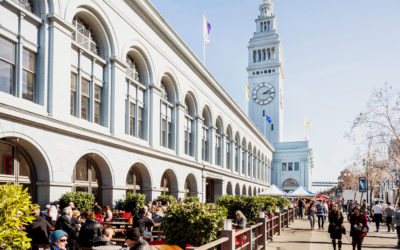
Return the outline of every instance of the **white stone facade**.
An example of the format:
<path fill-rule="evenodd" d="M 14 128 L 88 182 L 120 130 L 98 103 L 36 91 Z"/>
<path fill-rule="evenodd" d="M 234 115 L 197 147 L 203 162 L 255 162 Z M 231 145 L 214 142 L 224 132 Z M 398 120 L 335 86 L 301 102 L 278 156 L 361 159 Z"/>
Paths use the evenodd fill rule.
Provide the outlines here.
<path fill-rule="evenodd" d="M 0 101 L 0 155 L 2 159 L 0 182 L 8 181 L 30 187 L 35 201 L 43 205 L 58 198 L 65 192 L 84 189 L 93 192 L 104 205 L 112 205 L 130 189 L 147 194 L 147 200 L 155 199 L 160 193 L 169 193 L 182 199 L 185 195 L 196 195 L 204 202 L 214 202 L 219 196 L 227 193 L 254 195 L 270 185 L 273 147 L 161 16 L 147 0 L 71 0 L 67 1 L 39 0 L 0 0 Z M 138 172 L 132 183 L 126 179 L 132 169 Z"/>

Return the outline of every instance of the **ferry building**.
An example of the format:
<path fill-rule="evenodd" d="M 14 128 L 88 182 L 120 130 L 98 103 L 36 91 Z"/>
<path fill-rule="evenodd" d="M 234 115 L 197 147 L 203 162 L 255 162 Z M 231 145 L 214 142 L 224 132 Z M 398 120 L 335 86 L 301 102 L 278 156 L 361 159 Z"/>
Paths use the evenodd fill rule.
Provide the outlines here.
<path fill-rule="evenodd" d="M 197 196 L 204 202 L 213 202 L 223 194 L 256 195 L 273 183 L 288 190 L 301 185 L 309 188 L 312 165 L 312 152 L 307 142 L 282 142 L 283 126 L 283 75 L 282 54 L 272 3 L 264 0 L 260 6 L 260 14 L 256 21 L 256 31 L 249 44 L 249 59 L 248 72 L 252 95 L 249 104 L 249 116 L 245 114 L 148 0 L 73 0 L 65 1 L 43 0 L 0 0 L 0 183 L 10 182 L 28 187 L 35 202 L 42 204 L 57 200 L 63 194 L 70 191 L 86 191 L 94 194 L 97 200 L 105 205 L 111 205 L 128 192 L 144 193 L 149 201 L 161 194 L 170 194 L 176 197 Z M 264 113 L 271 117 L 272 123 L 266 123 Z"/>

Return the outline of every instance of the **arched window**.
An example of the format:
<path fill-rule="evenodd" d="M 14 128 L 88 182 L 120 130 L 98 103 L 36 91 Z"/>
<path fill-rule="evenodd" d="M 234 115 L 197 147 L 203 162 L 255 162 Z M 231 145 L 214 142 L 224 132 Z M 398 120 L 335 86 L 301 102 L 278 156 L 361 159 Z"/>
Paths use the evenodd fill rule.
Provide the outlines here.
<path fill-rule="evenodd" d="M 126 96 L 126 132 L 130 135 L 143 139 L 145 139 L 146 134 L 145 131 L 146 117 L 145 112 L 146 108 L 146 88 L 147 84 L 144 77 L 148 74 L 147 69 L 145 62 L 138 52 L 133 51 L 127 55 L 126 60 L 128 67 L 126 71 L 126 81 L 127 85 Z"/>
<path fill-rule="evenodd" d="M 0 172 L 0 184 L 4 184 L 8 182 L 17 185 L 23 185 L 25 189 L 27 187 L 29 192 L 32 196 L 32 200 L 35 200 L 35 178 L 34 167 L 32 162 L 29 156 L 21 146 L 11 140 L 2 139 L 0 142 L 0 156 L 2 161 L 0 164 L 1 167 Z"/>
<path fill-rule="evenodd" d="M 211 122 L 211 118 L 209 110 L 206 108 L 204 108 L 202 114 L 203 123 L 202 126 L 202 160 L 205 161 L 210 162 L 210 146 Z"/>
<path fill-rule="evenodd" d="M 231 182 L 229 182 L 227 183 L 226 194 L 231 195 L 233 194 L 232 187 L 232 186 Z"/>
<path fill-rule="evenodd" d="M 287 178 L 282 184 L 282 188 L 291 188 L 298 187 L 299 185 L 298 181 L 295 179 L 291 178 Z"/>
<path fill-rule="evenodd" d="M 252 196 L 252 190 L 250 186 L 248 188 L 248 193 L 247 194 L 248 196 Z"/>
<path fill-rule="evenodd" d="M 194 121 L 195 111 L 193 97 L 192 99 L 190 95 L 187 95 L 185 99 L 185 113 L 184 115 L 185 119 L 184 130 L 185 150 L 185 154 L 192 156 L 194 156 L 194 148 L 195 142 L 194 138 L 195 132 L 195 125 Z"/>
<path fill-rule="evenodd" d="M 247 147 L 245 138 L 243 138 L 242 143 L 242 174 L 245 175 L 246 173 L 246 169 L 247 153 Z"/>
<path fill-rule="evenodd" d="M 160 187 L 162 196 L 163 195 L 171 195 L 171 184 L 170 179 L 167 172 L 165 172 L 162 177 L 161 180 Z"/>
<path fill-rule="evenodd" d="M 223 140 L 222 135 L 223 131 L 222 127 L 222 123 L 220 119 L 217 119 L 216 125 L 215 144 L 215 164 L 221 166 L 222 166 L 222 150 L 223 146 L 222 144 Z"/>
<path fill-rule="evenodd" d="M 242 195 L 246 195 L 247 194 L 247 190 L 245 185 L 243 185 L 242 190 Z"/>
<path fill-rule="evenodd" d="M 33 2 L 30 0 L 12 0 L 15 2 L 21 7 L 26 10 L 30 12 L 33 12 L 34 8 L 33 6 Z"/>
<path fill-rule="evenodd" d="M 235 170 L 238 174 L 239 173 L 240 163 L 240 137 L 238 133 L 237 133 L 235 137 Z"/>
<path fill-rule="evenodd" d="M 139 170 L 137 166 L 136 167 L 135 165 L 131 167 L 128 173 L 126 180 L 127 192 L 138 193 L 143 193 L 142 186 L 142 178 Z"/>
<path fill-rule="evenodd" d="M 267 50 L 267 57 L 269 61 L 271 58 L 271 52 L 269 47 Z"/>
<path fill-rule="evenodd" d="M 168 77 L 164 76 L 161 81 L 161 88 L 162 92 L 161 101 L 161 144 L 163 146 L 172 149 L 174 148 L 174 133 L 175 111 L 174 107 L 175 103 L 175 92 L 173 86 L 172 80 Z"/>
<path fill-rule="evenodd" d="M 248 154 L 247 165 L 248 163 L 247 169 L 247 173 L 248 177 L 251 177 L 251 173 L 252 157 L 253 154 L 251 145 L 249 142 L 248 150 Z"/>
<path fill-rule="evenodd" d="M 192 196 L 196 196 L 197 194 L 197 186 L 195 177 L 191 174 L 189 174 L 186 179 L 184 185 L 184 198 Z"/>
<path fill-rule="evenodd" d="M 103 106 L 104 100 L 103 88 L 105 84 L 104 79 L 104 73 L 107 63 L 104 59 L 104 51 L 100 50 L 103 46 L 96 40 L 96 35 L 85 20 L 84 16 L 81 17 L 77 15 L 74 18 L 72 23 L 74 27 L 72 35 L 73 40 L 72 45 L 72 62 L 71 79 L 70 102 L 70 111 L 71 115 L 78 117 L 82 119 L 102 125 L 106 123 L 103 120 L 103 114 L 104 110 Z"/>
<path fill-rule="evenodd" d="M 236 196 L 240 195 L 240 187 L 238 183 L 237 182 L 235 189 L 235 195 L 238 195 Z"/>
<path fill-rule="evenodd" d="M 74 169 L 73 184 L 74 184 L 73 191 L 76 192 L 87 192 L 93 194 L 96 198 L 97 202 L 101 200 L 100 187 L 101 189 L 101 180 L 100 173 L 98 169 L 97 165 L 94 160 L 86 156 L 79 159 Z"/>

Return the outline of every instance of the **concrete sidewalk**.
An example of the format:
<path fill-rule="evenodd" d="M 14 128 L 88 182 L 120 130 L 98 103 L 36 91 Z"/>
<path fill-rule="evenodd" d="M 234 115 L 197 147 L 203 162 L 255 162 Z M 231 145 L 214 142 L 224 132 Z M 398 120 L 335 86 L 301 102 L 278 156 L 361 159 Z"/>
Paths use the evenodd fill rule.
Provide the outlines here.
<path fill-rule="evenodd" d="M 312 230 L 311 231 L 309 221 L 306 219 L 298 219 L 293 223 L 278 236 L 275 236 L 273 240 L 268 243 L 267 248 L 269 250 L 333 250 L 330 237 L 327 231 L 328 224 L 325 225 L 325 230 L 318 230 L 318 225 L 316 222 L 316 229 Z M 387 232 L 387 228 L 381 226 L 380 232 L 375 232 L 375 225 L 370 222 L 370 231 L 364 240 L 362 249 L 364 250 L 397 249 L 397 236 L 396 232 Z M 345 218 L 345 225 L 347 232 L 342 239 L 343 243 L 342 250 L 352 250 L 351 241 L 349 234 L 350 225 Z"/>

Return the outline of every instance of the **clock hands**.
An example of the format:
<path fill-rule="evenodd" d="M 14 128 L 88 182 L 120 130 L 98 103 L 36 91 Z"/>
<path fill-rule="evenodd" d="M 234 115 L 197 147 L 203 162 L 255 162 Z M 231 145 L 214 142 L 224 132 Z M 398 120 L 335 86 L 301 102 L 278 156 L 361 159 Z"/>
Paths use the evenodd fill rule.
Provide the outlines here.
<path fill-rule="evenodd" d="M 269 89 L 269 90 L 263 93 L 263 95 L 265 95 L 271 92 L 271 89 Z"/>

